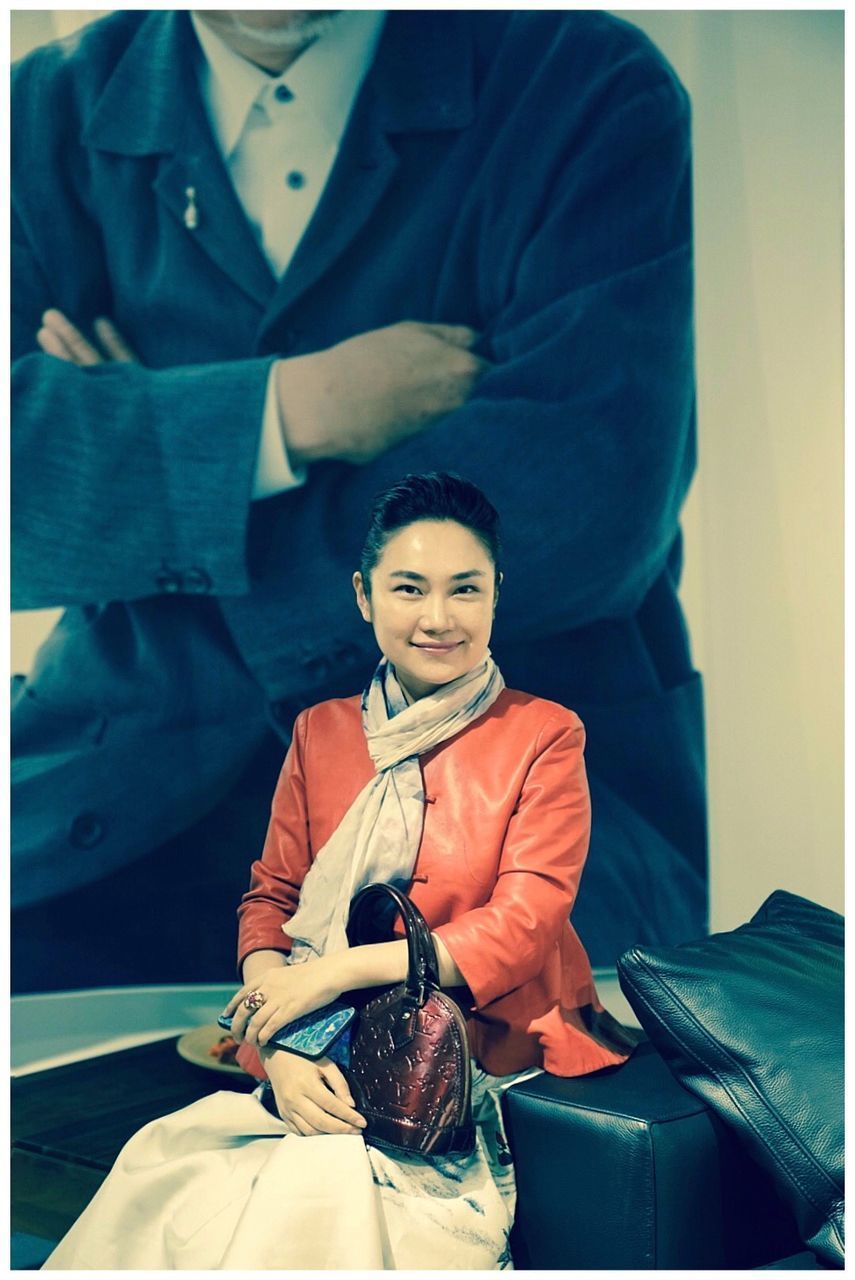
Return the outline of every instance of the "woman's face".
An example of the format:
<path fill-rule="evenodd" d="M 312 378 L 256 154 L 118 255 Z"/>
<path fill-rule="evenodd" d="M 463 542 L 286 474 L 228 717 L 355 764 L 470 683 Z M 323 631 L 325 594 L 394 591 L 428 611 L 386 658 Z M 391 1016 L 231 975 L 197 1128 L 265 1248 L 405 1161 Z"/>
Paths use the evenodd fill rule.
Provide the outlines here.
<path fill-rule="evenodd" d="M 371 598 L 366 595 L 360 571 L 352 577 L 362 618 L 372 623 L 379 648 L 394 666 L 400 682 L 412 699 L 421 698 L 472 669 L 484 659 L 489 643 L 496 598 L 495 568 L 484 546 L 466 527 L 449 520 L 419 520 L 391 535 L 370 577 Z"/>

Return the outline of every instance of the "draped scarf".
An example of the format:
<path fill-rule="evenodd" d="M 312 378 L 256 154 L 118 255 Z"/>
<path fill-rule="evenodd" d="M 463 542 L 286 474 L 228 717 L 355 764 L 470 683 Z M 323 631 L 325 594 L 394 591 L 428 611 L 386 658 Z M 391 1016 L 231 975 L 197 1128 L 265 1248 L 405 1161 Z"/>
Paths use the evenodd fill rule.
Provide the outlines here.
<path fill-rule="evenodd" d="M 316 857 L 303 882 L 297 911 L 283 929 L 293 940 L 292 963 L 347 949 L 346 927 L 351 900 L 360 889 L 375 881 L 409 886 L 424 826 L 425 796 L 418 758 L 466 728 L 489 709 L 505 686 L 503 678 L 488 649 L 485 659 L 475 668 L 408 705 L 392 663 L 382 658 L 361 698 L 361 714 L 368 750 L 377 772 L 363 788 Z"/>

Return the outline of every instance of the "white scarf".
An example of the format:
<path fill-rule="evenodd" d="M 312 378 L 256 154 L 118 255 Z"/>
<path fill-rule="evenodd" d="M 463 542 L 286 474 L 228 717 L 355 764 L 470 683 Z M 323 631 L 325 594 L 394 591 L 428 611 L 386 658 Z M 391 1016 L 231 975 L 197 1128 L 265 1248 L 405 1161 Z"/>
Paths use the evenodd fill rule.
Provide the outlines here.
<path fill-rule="evenodd" d="M 297 911 L 283 929 L 293 940 L 292 963 L 347 949 L 346 927 L 352 898 L 362 887 L 375 882 L 410 884 L 423 829 L 425 799 L 418 757 L 462 730 L 488 710 L 505 686 L 502 676 L 488 649 L 485 659 L 475 668 L 408 706 L 392 664 L 382 658 L 362 696 L 362 720 L 368 749 L 377 771 L 356 798 L 318 855 L 303 882 Z"/>

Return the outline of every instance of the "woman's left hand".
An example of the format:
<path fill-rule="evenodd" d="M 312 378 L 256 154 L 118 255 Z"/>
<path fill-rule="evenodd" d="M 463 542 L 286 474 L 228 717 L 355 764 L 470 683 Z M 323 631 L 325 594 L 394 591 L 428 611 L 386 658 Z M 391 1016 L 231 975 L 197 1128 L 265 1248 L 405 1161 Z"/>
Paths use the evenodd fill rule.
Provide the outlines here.
<path fill-rule="evenodd" d="M 231 1033 L 235 1040 L 262 1046 L 266 1045 L 270 1037 L 283 1026 L 308 1013 L 315 1011 L 338 997 L 344 989 L 334 957 L 323 957 L 298 964 L 271 968 L 243 986 L 231 999 L 224 1010 L 225 1015 L 233 1014 Z M 264 1004 L 254 1013 L 244 1005 L 244 999 L 255 990 L 264 996 Z"/>

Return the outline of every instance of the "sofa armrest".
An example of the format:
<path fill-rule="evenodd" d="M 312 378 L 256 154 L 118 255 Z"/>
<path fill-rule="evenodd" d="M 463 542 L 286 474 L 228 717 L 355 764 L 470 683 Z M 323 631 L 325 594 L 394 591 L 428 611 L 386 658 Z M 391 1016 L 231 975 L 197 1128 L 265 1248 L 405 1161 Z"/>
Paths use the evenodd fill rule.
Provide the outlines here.
<path fill-rule="evenodd" d="M 734 1135 L 701 1100 L 681 1087 L 649 1041 L 643 1041 L 624 1065 L 572 1079 L 543 1075 L 510 1087 L 504 1098 L 506 1127 L 515 1162 L 518 1202 L 512 1246 L 517 1269 L 615 1269 L 752 1268 L 801 1250 L 793 1218 L 762 1169 L 743 1151 Z"/>

